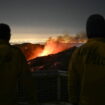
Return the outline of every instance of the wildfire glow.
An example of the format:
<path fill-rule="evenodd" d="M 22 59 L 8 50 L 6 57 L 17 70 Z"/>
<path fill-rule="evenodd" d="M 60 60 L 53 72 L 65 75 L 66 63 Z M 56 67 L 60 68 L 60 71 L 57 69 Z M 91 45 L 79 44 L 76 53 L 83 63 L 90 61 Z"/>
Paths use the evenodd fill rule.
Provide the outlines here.
<path fill-rule="evenodd" d="M 77 40 L 77 38 L 71 37 L 67 35 L 63 35 L 65 36 L 59 36 L 56 38 L 54 38 L 50 37 L 46 43 L 44 48 L 41 54 L 38 55 L 41 56 L 46 56 L 51 54 L 55 54 L 59 52 L 63 51 L 76 45 L 79 43 L 83 43 L 87 41 L 85 39 L 81 39 Z"/>
<path fill-rule="evenodd" d="M 34 59 L 41 56 L 46 56 L 51 54 L 55 54 L 61 52 L 74 46 L 78 46 L 79 44 L 87 42 L 86 41 L 86 39 L 79 36 L 82 36 L 80 35 L 75 37 L 68 35 L 62 35 L 64 36 L 59 36 L 55 38 L 50 37 L 43 46 L 43 44 L 36 44 L 26 43 L 21 45 L 20 47 L 26 58 L 28 60 Z"/>

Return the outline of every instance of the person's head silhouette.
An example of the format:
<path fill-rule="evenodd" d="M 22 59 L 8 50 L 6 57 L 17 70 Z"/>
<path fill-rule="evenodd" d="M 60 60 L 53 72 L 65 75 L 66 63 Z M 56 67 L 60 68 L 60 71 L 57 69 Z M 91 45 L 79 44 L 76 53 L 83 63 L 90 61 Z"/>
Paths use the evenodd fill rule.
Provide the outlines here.
<path fill-rule="evenodd" d="M 11 30 L 9 26 L 9 25 L 2 23 L 0 23 L 0 39 L 4 40 L 9 41 L 11 36 Z"/>
<path fill-rule="evenodd" d="M 88 18 L 86 26 L 87 36 L 88 38 L 101 37 L 105 37 L 105 21 L 104 17 L 98 14 L 93 14 L 95 15 L 92 15 Z"/>

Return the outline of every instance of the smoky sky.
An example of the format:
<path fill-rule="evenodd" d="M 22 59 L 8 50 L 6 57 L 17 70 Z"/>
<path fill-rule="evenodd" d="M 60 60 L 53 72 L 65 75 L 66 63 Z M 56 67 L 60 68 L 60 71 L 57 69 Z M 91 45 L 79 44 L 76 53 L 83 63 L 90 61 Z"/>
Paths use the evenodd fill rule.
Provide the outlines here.
<path fill-rule="evenodd" d="M 105 0 L 0 0 L 0 22 L 3 22 L 8 24 L 15 30 L 17 30 L 16 28 L 18 27 L 18 28 L 24 27 L 23 29 L 25 30 L 22 30 L 27 32 L 27 30 L 24 29 L 28 27 L 33 29 L 31 31 L 35 33 L 41 32 L 44 33 L 50 33 L 48 32 L 54 33 L 61 32 L 59 33 L 65 32 L 69 32 L 74 33 L 85 30 L 85 27 L 86 21 L 89 15 L 96 13 L 103 14 L 101 15 L 105 16 Z M 21 29 L 20 31 L 22 31 Z M 19 29 L 18 30 L 19 31 Z"/>

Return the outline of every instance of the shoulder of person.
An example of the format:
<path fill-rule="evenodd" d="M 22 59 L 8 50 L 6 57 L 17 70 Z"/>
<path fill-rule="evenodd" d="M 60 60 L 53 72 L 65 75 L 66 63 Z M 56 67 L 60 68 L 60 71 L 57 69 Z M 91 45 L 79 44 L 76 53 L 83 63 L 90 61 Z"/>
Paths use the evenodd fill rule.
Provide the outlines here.
<path fill-rule="evenodd" d="M 76 57 L 77 55 L 78 57 L 78 53 L 80 53 L 80 51 L 87 47 L 89 47 L 87 43 L 84 44 L 76 48 L 73 53 L 72 56 Z"/>
<path fill-rule="evenodd" d="M 12 47 L 13 51 L 16 51 L 22 53 L 21 49 L 18 47 L 14 45 L 11 45 L 11 49 Z"/>
<path fill-rule="evenodd" d="M 15 46 L 16 45 L 11 45 L 12 51 L 17 54 L 24 57 L 24 55 L 19 47 Z"/>

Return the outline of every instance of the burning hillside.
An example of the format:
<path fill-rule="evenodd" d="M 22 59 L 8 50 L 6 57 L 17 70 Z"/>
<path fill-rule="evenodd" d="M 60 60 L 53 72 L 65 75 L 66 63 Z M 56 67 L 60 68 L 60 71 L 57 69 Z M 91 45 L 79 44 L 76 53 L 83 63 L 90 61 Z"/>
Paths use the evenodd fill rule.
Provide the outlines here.
<path fill-rule="evenodd" d="M 28 61 L 36 58 L 41 56 L 45 56 L 53 54 L 56 54 L 63 51 L 73 47 L 74 46 L 76 46 L 80 44 L 81 43 L 83 43 L 87 40 L 80 34 L 76 35 L 78 36 L 72 37 L 68 35 L 60 36 L 59 36 L 55 38 L 50 37 L 46 42 L 44 45 L 37 44 L 25 43 L 21 45 L 18 45 L 24 54 L 27 60 Z"/>
<path fill-rule="evenodd" d="M 56 37 L 58 38 L 53 38 L 51 37 L 48 39 L 44 45 L 36 44 L 25 43 L 21 45 L 18 45 L 24 54 L 27 60 L 31 70 L 33 72 L 37 70 L 46 70 L 50 69 L 51 71 L 51 69 L 55 70 L 53 69 L 67 70 L 68 65 L 70 57 L 71 57 L 72 53 L 76 47 L 73 46 L 78 46 L 80 44 L 85 42 L 87 40 L 85 39 L 81 36 L 81 34 L 77 35 L 79 36 L 72 37 L 68 35 L 60 36 Z"/>

